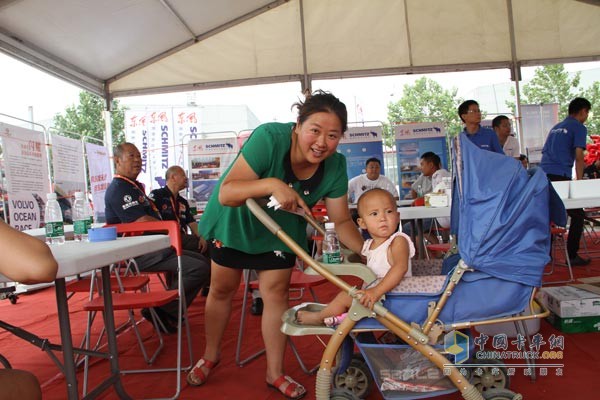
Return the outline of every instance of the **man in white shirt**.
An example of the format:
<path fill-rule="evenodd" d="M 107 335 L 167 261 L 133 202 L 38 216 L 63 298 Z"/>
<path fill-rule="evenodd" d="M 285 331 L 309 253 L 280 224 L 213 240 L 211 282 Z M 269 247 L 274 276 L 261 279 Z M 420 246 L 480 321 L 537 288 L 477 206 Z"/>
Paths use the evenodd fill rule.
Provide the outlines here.
<path fill-rule="evenodd" d="M 357 176 L 351 179 L 348 184 L 348 194 L 349 202 L 353 203 L 357 203 L 359 197 L 366 191 L 376 188 L 384 189 L 391 193 L 395 199 L 399 199 L 399 195 L 395 185 L 390 179 L 380 174 L 381 170 L 381 163 L 379 159 L 375 158 L 369 158 L 366 162 L 366 173 Z"/>
<path fill-rule="evenodd" d="M 519 159 L 520 155 L 520 150 L 518 141 L 512 134 L 512 128 L 511 123 L 508 117 L 504 115 L 499 115 L 492 120 L 492 126 L 494 130 L 498 137 L 500 143 L 503 148 L 505 155 L 515 158 Z"/>

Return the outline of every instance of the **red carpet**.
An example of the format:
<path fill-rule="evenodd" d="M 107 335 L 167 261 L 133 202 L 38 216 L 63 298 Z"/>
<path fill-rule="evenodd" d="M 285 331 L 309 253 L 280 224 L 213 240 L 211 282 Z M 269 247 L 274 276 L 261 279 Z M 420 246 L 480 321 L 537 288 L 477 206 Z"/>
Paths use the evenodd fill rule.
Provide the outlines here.
<path fill-rule="evenodd" d="M 600 390 L 600 333 L 563 334 L 542 320 L 540 332 L 545 340 L 552 334 L 565 335 L 563 376 L 556 376 L 555 371 L 548 369 L 548 376 L 539 376 L 534 383 L 518 369 L 511 383 L 511 389 L 523 395 L 525 399 L 596 399 Z M 184 380 L 181 399 L 207 398 L 212 399 L 282 399 L 283 397 L 265 385 L 265 360 L 263 356 L 241 368 L 235 365 L 234 356 L 242 300 L 241 293 L 235 299 L 233 317 L 224 339 L 223 355 L 221 362 L 212 373 L 208 382 L 201 387 L 188 387 Z M 8 323 L 25 328 L 54 343 L 59 343 L 58 323 L 53 287 L 32 294 L 20 295 L 16 305 L 12 305 L 7 301 L 0 302 L 0 318 Z M 0 330 L 0 352 L 11 361 L 13 367 L 33 371 L 41 382 L 45 400 L 66 398 L 65 382 L 60 372 L 44 352 L 7 332 Z M 133 399 L 171 396 L 175 387 L 175 373 L 155 373 L 154 374 L 128 375 L 123 378 L 125 388 Z M 131 330 L 119 335 L 120 364 L 123 369 L 141 368 L 145 366 Z M 202 354 L 204 342 L 204 298 L 198 297 L 190 309 L 195 359 Z M 88 295 L 77 294 L 69 302 L 74 341 L 78 345 L 85 329 L 86 315 L 80 308 Z M 313 366 L 319 362 L 323 347 L 315 337 L 303 337 L 294 339 L 308 366 Z M 309 392 L 305 398 L 313 400 L 315 377 L 304 374 L 289 348 L 286 359 L 286 372 L 306 386 Z M 249 316 L 245 335 L 246 341 L 245 347 L 249 352 L 262 344 L 259 325 L 260 317 Z M 162 367 L 174 366 L 176 342 L 176 336 L 166 336 L 166 347 L 159 356 L 156 365 Z M 100 381 L 108 369 L 106 361 L 96 361 L 90 371 L 92 385 Z M 583 268 L 575 268 L 576 277 L 600 276 L 600 258 L 592 262 L 589 273 Z M 333 296 L 335 289 L 329 284 L 315 288 L 320 300 L 326 300 Z M 154 341 L 148 322 L 139 324 L 148 339 L 147 343 L 152 345 Z M 558 279 L 566 275 L 565 268 L 558 267 L 552 279 Z M 118 398 L 111 388 L 101 398 L 106 399 Z M 461 399 L 460 393 L 439 397 L 439 399 Z M 381 395 L 375 388 L 368 399 L 382 399 Z M 82 371 L 78 375 L 80 387 L 83 379 Z M 95 326 L 97 332 L 101 324 L 98 320 Z M 117 315 L 118 320 L 124 320 L 122 313 Z"/>

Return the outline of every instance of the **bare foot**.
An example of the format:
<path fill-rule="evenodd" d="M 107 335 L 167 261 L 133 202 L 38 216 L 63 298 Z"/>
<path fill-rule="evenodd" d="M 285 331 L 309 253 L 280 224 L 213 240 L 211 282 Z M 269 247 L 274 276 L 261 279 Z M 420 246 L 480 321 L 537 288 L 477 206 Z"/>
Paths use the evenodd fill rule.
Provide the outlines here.
<path fill-rule="evenodd" d="M 323 318 L 321 317 L 319 312 L 311 311 L 298 311 L 296 317 L 297 322 L 303 325 L 324 325 Z"/>

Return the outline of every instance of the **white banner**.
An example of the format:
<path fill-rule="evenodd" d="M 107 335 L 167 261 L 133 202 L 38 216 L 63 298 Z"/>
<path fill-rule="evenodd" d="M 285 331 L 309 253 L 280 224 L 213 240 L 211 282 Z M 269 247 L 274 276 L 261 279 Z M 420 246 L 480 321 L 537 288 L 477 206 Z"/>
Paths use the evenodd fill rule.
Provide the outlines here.
<path fill-rule="evenodd" d="M 172 111 L 173 117 L 175 152 L 174 150 L 175 159 L 171 161 L 169 165 L 178 165 L 184 167 L 189 165 L 187 147 L 189 142 L 198 138 L 198 135 L 200 131 L 199 112 L 198 108 L 175 108 Z"/>
<path fill-rule="evenodd" d="M 225 138 L 206 139 L 190 141 L 188 145 L 190 164 L 190 182 L 194 199 L 198 202 L 207 202 L 219 179 L 233 161 L 238 153 L 238 147 L 237 138 L 232 131 L 232 136 Z"/>
<path fill-rule="evenodd" d="M 51 188 L 49 178 L 45 142 L 43 133 L 3 123 L 0 123 L 0 135 L 2 139 L 3 154 L 7 184 L 8 208 L 10 225 L 19 230 L 32 229 L 40 227 L 43 217 L 46 195 Z"/>
<path fill-rule="evenodd" d="M 382 142 L 383 136 L 383 131 L 381 126 L 372 126 L 368 127 L 350 127 L 344 134 L 344 135 L 340 141 L 340 144 L 356 143 L 371 142 Z"/>
<path fill-rule="evenodd" d="M 54 185 L 54 189 L 58 195 L 69 199 L 72 204 L 74 193 L 78 191 L 86 193 L 85 182 L 85 171 L 83 157 L 83 146 L 82 141 L 57 135 L 52 135 L 52 158 Z"/>
<path fill-rule="evenodd" d="M 110 161 L 108 149 L 104 146 L 97 145 L 92 143 L 86 143 L 86 148 L 88 167 L 90 178 L 90 185 L 92 194 L 94 217 L 95 221 L 102 222 L 105 220 L 105 203 L 104 199 L 106 190 L 112 179 L 110 168 Z"/>
<path fill-rule="evenodd" d="M 443 123 L 431 122 L 424 122 L 426 123 L 421 123 L 398 125 L 394 126 L 395 138 L 398 139 L 418 139 L 432 137 L 436 137 L 445 136 L 445 129 Z"/>

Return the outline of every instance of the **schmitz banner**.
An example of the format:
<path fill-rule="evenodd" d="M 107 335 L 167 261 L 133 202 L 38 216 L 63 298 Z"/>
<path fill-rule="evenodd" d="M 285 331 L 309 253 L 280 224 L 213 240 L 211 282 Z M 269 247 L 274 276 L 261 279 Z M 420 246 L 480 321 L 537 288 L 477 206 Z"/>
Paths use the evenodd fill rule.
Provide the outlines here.
<path fill-rule="evenodd" d="M 110 168 L 110 159 L 107 147 L 90 143 L 86 143 L 86 149 L 89 173 L 90 177 L 90 184 L 93 202 L 94 220 L 98 222 L 105 222 L 105 203 L 104 199 L 106 190 L 112 179 Z"/>
<path fill-rule="evenodd" d="M 427 122 L 429 123 L 420 123 L 400 125 L 394 126 L 396 142 L 397 159 L 400 193 L 400 198 L 403 199 L 410 194 L 411 187 L 421 173 L 420 164 L 420 156 L 427 152 L 432 152 L 436 154 L 440 157 L 442 163 L 442 167 L 447 169 L 448 163 L 448 154 L 444 124 L 440 123 Z"/>
<path fill-rule="evenodd" d="M 34 229 L 40 227 L 44 219 L 44 211 L 46 199 L 46 195 L 50 190 L 50 185 L 45 142 L 43 133 L 3 123 L 0 123 L 0 136 L 2 140 L 2 145 L 7 185 L 8 209 L 8 217 L 10 225 L 19 230 Z"/>
<path fill-rule="evenodd" d="M 189 142 L 188 146 L 190 165 L 190 182 L 193 196 L 196 201 L 203 203 L 207 202 L 219 179 L 236 157 L 239 149 L 237 139 L 233 131 L 231 137 L 195 140 Z"/>
<path fill-rule="evenodd" d="M 384 172 L 384 166 L 382 136 L 382 126 L 372 126 L 370 127 L 352 127 L 347 130 L 344 135 L 338 146 L 337 151 L 341 153 L 346 157 L 348 178 L 350 179 L 366 172 L 365 167 L 366 160 L 373 157 L 381 160 L 381 171 Z"/>

